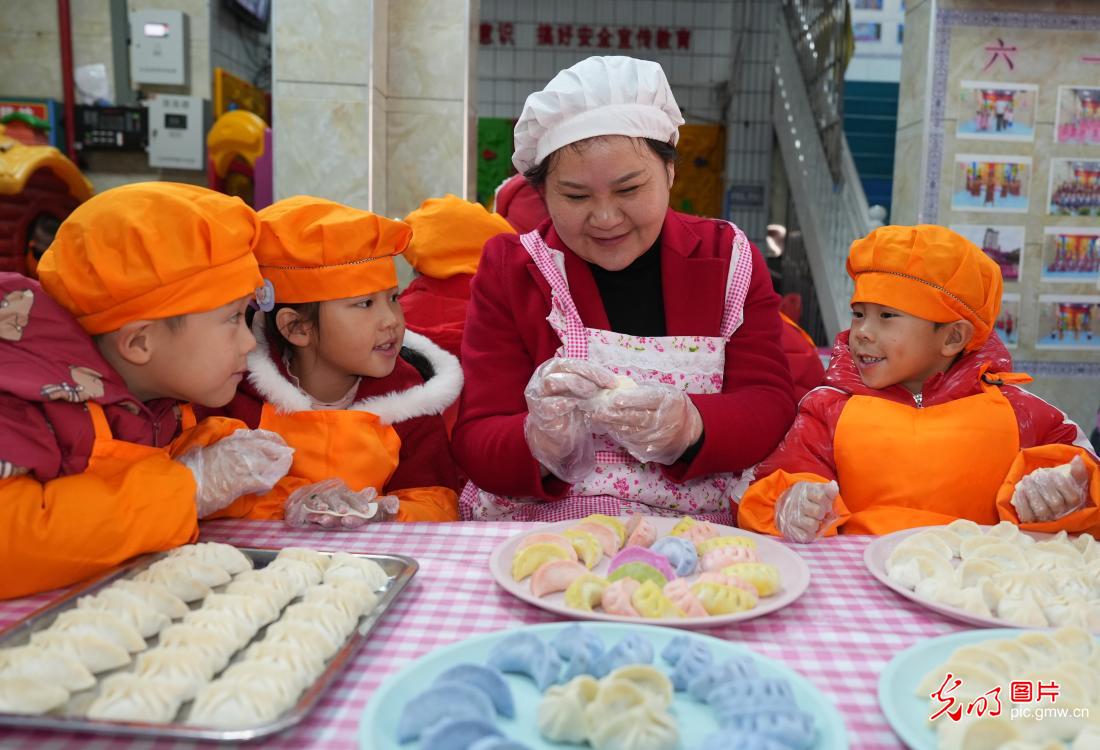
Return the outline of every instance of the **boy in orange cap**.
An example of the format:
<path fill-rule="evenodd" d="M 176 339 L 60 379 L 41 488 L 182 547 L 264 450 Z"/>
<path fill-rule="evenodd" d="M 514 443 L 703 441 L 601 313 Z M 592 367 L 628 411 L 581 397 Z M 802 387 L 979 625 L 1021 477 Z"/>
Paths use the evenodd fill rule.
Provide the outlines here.
<path fill-rule="evenodd" d="M 188 402 L 220 407 L 230 400 L 243 374 L 246 354 L 256 345 L 244 322 L 244 309 L 262 280 L 252 250 L 258 228 L 254 212 L 239 200 L 190 185 L 143 183 L 108 190 L 80 206 L 67 218 L 37 268 L 40 283 L 16 274 L 0 274 L 0 530 L 0 598 L 20 596 L 71 583 L 105 570 L 136 554 L 168 549 L 197 539 L 198 521 L 243 494 L 267 489 L 285 473 L 291 453 L 279 436 L 246 430 L 232 419 L 196 424 Z"/>
<path fill-rule="evenodd" d="M 846 268 L 855 281 L 851 328 L 838 336 L 824 384 L 802 399 L 796 421 L 780 446 L 755 469 L 756 481 L 741 500 L 737 519 L 742 527 L 807 542 L 828 531 L 881 534 L 912 527 L 943 524 L 963 517 L 985 525 L 1007 520 L 1034 531 L 1100 532 L 1100 469 L 1083 432 L 1064 413 L 1018 386 L 1031 378 L 1011 372 L 1011 358 L 993 331 L 1003 290 L 999 267 L 971 242 L 939 226 L 886 226 L 853 243 Z"/>
<path fill-rule="evenodd" d="M 251 426 L 278 432 L 297 452 L 288 475 L 269 493 L 242 498 L 222 513 L 226 515 L 286 520 L 294 525 L 351 526 L 395 516 L 398 521 L 458 521 L 457 478 L 440 412 L 456 400 L 463 383 L 457 360 L 422 336 L 406 332 L 397 294 L 396 256 L 407 247 L 412 232 L 407 225 L 323 199 L 301 196 L 274 203 L 260 212 L 260 238 L 255 251 L 263 275 L 273 287 L 275 309 L 255 316 L 251 326 L 260 346 L 248 356 L 249 374 L 225 412 Z"/>

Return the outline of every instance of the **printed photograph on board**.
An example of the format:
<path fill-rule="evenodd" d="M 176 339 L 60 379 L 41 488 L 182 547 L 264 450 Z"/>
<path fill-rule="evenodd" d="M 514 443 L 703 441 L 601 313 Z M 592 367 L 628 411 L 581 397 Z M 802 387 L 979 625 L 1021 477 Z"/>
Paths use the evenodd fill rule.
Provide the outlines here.
<path fill-rule="evenodd" d="M 1039 295 L 1039 320 L 1036 347 L 1042 349 L 1083 350 L 1100 351 L 1100 296 L 1084 295 Z"/>
<path fill-rule="evenodd" d="M 1092 86 L 1059 86 L 1055 131 L 1055 138 L 1058 143 L 1092 145 L 1100 145 L 1100 87 Z"/>
<path fill-rule="evenodd" d="M 1032 159 L 1026 156 L 961 154 L 955 157 L 953 188 L 951 208 L 958 211 L 982 211 L 1023 213 L 1029 210 L 1029 187 L 1032 169 Z"/>
<path fill-rule="evenodd" d="M 1041 282 L 1100 283 L 1100 228 L 1070 227 L 1045 227 L 1043 236 Z"/>
<path fill-rule="evenodd" d="M 1002 298 L 1001 310 L 995 323 L 995 331 L 1007 348 L 1014 349 L 1018 346 L 1020 313 L 1020 293 L 1003 293 Z"/>
<path fill-rule="evenodd" d="M 959 106 L 956 133 L 958 138 L 1006 141 L 1032 141 L 1034 137 L 1038 86 L 1033 84 L 985 82 L 984 81 L 960 81 Z"/>
<path fill-rule="evenodd" d="M 1025 226 L 977 224 L 975 225 L 953 225 L 949 227 L 979 247 L 1000 266 L 1003 279 L 1007 282 L 1014 282 L 1020 279 L 1025 242 Z"/>
<path fill-rule="evenodd" d="M 1100 216 L 1100 160 L 1091 160 L 1075 158 L 1056 158 L 1051 160 L 1048 196 L 1048 214 L 1058 216 Z"/>

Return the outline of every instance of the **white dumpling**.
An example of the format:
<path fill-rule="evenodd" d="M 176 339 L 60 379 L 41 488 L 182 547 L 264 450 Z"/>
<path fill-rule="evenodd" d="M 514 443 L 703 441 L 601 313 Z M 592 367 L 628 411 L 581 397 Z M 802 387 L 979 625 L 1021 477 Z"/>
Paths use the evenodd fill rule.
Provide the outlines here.
<path fill-rule="evenodd" d="M 1013 542 L 1018 541 L 1019 537 L 1023 536 L 1019 530 L 1018 526 L 1009 521 L 1001 521 L 986 532 L 986 536 L 999 539 L 1003 541 Z"/>
<path fill-rule="evenodd" d="M 288 558 L 274 560 L 263 569 L 264 573 L 278 576 L 286 580 L 289 585 L 293 586 L 295 595 L 299 595 L 308 588 L 321 582 L 323 573 L 314 566 L 306 562 Z"/>
<path fill-rule="evenodd" d="M 1082 533 L 1071 542 L 1086 563 L 1095 560 L 1100 559 L 1100 546 L 1092 535 L 1086 533 Z"/>
<path fill-rule="evenodd" d="M 279 607 L 271 600 L 241 594 L 219 593 L 213 593 L 204 600 L 202 609 L 209 611 L 223 612 L 228 616 L 248 623 L 254 631 L 266 624 L 275 620 L 279 615 Z"/>
<path fill-rule="evenodd" d="M 886 566 L 888 577 L 902 586 L 912 590 L 922 579 L 937 576 L 951 576 L 954 572 L 948 559 L 923 547 L 915 546 L 904 547 L 899 546 L 890 556 L 887 561 Z"/>
<path fill-rule="evenodd" d="M 265 723 L 277 717 L 285 709 L 269 699 L 269 695 L 257 687 L 244 684 L 239 681 L 227 681 L 217 680 L 204 687 L 196 697 L 186 723 L 221 728 L 243 728 Z"/>
<path fill-rule="evenodd" d="M 1042 598 L 1039 603 L 1044 615 L 1051 626 L 1085 626 L 1087 619 L 1087 615 L 1084 603 L 1081 598 L 1061 595 Z"/>
<path fill-rule="evenodd" d="M 264 642 L 294 644 L 308 651 L 314 655 L 326 660 L 340 648 L 344 639 L 337 639 L 322 629 L 310 623 L 302 621 L 279 621 L 268 627 L 265 635 Z"/>
<path fill-rule="evenodd" d="M 950 606 L 957 606 L 961 599 L 960 594 L 961 588 L 953 575 L 943 573 L 920 579 L 913 590 L 917 595 L 931 601 Z"/>
<path fill-rule="evenodd" d="M 133 674 L 125 673 L 111 676 L 104 681 L 99 695 L 88 708 L 86 715 L 91 719 L 155 723 L 164 723 L 172 721 L 183 701 L 179 688 L 166 683 L 139 677 Z"/>
<path fill-rule="evenodd" d="M 254 635 L 255 631 L 248 623 L 225 616 L 222 612 L 200 609 L 189 613 L 183 620 L 182 624 L 189 625 L 208 630 L 218 634 L 222 637 L 227 645 L 232 645 L 235 649 L 244 646 Z"/>
<path fill-rule="evenodd" d="M 77 608 L 98 610 L 113 613 L 135 628 L 145 638 L 153 637 L 171 622 L 170 618 L 135 596 L 121 589 L 108 588 L 94 595 L 80 597 L 77 601 Z"/>
<path fill-rule="evenodd" d="M 168 684 L 178 688 L 185 701 L 195 696 L 198 690 L 209 681 L 217 670 L 215 663 L 208 654 L 196 648 L 167 646 L 152 649 L 139 655 L 136 659 L 133 673 L 139 677 Z"/>
<path fill-rule="evenodd" d="M 679 747 L 679 733 L 677 723 L 668 712 L 646 703 L 619 714 L 602 717 L 598 722 L 589 724 L 589 742 L 597 750 L 634 750 L 642 747 L 648 750 L 674 750 Z"/>
<path fill-rule="evenodd" d="M 1070 747 L 1070 750 L 1094 750 L 1100 747 L 1100 726 L 1087 726 L 1080 731 Z"/>
<path fill-rule="evenodd" d="M 181 546 L 169 552 L 169 557 L 188 557 L 223 568 L 230 576 L 253 568 L 252 561 L 237 548 L 227 544 L 212 542 L 208 542 Z"/>
<path fill-rule="evenodd" d="M 0 676 L 0 712 L 20 714 L 44 714 L 62 705 L 69 699 L 69 693 L 64 688 L 28 677 L 20 676 Z"/>
<path fill-rule="evenodd" d="M 298 587 L 294 582 L 267 567 L 260 569 L 252 569 L 236 575 L 230 585 L 239 584 L 258 584 L 265 587 L 274 588 L 287 603 L 297 596 L 301 594 L 303 589 Z"/>
<path fill-rule="evenodd" d="M 189 556 L 178 556 L 174 557 L 168 557 L 153 563 L 147 570 L 151 571 L 166 570 L 177 576 L 187 576 L 211 588 L 226 584 L 231 578 L 230 574 L 221 567 Z"/>
<path fill-rule="evenodd" d="M 672 682 L 665 673 L 649 665 L 635 664 L 617 668 L 607 675 L 602 682 L 606 683 L 617 680 L 624 680 L 631 683 L 642 690 L 650 702 L 663 708 L 667 708 L 672 704 L 674 691 Z"/>
<path fill-rule="evenodd" d="M 1027 560 L 1030 568 L 1037 571 L 1050 572 L 1070 570 L 1070 571 L 1079 569 L 1082 563 L 1080 556 L 1075 554 L 1074 558 L 1070 558 L 1062 554 L 1043 552 L 1036 553 L 1029 550 Z"/>
<path fill-rule="evenodd" d="M 39 647 L 66 654 L 78 660 L 93 674 L 107 671 L 127 665 L 131 660 L 129 652 L 117 644 L 99 636 L 89 633 L 78 633 L 50 630 L 31 633 L 30 644 Z"/>
<path fill-rule="evenodd" d="M 50 650 L 34 645 L 28 645 L 8 649 L 0 650 L 0 677 L 25 677 L 56 685 L 70 692 L 82 690 L 92 687 L 95 683 L 95 677 L 79 660 L 63 652 Z"/>
<path fill-rule="evenodd" d="M 1003 711 L 1001 715 L 996 717 L 985 716 L 978 718 L 964 716 L 962 721 L 937 721 L 938 750 L 975 750 L 979 748 L 997 748 L 1012 741 L 1020 739 L 1020 734 L 1008 717 L 1008 711 Z"/>
<path fill-rule="evenodd" d="M 1061 650 L 1063 658 L 1078 661 L 1083 663 L 1089 661 L 1096 652 L 1100 650 L 1091 633 L 1080 627 L 1062 627 L 1050 634 L 1051 640 L 1055 642 Z"/>
<path fill-rule="evenodd" d="M 985 545 L 972 553 L 970 559 L 982 559 L 992 561 L 1004 570 L 1009 571 L 1016 570 L 1020 572 L 1029 568 L 1025 554 L 1021 548 L 1008 543 Z"/>
<path fill-rule="evenodd" d="M 963 540 L 968 538 L 981 536 L 985 533 L 980 525 L 970 519 L 958 519 L 948 524 L 944 527 L 950 530 Z"/>
<path fill-rule="evenodd" d="M 339 585 L 331 584 L 322 584 L 308 589 L 303 596 L 303 602 L 321 604 L 338 608 L 356 618 L 373 610 L 378 601 L 378 597 L 367 584 L 356 581 L 343 581 Z"/>
<path fill-rule="evenodd" d="M 999 678 L 1009 677 L 1013 669 L 1013 662 L 1000 653 L 997 642 L 985 641 L 979 644 L 960 647 L 953 652 L 949 659 L 948 665 L 965 664 L 973 664 Z"/>
<path fill-rule="evenodd" d="M 135 575 L 132 580 L 139 582 L 146 582 L 160 585 L 185 602 L 191 602 L 199 600 L 212 593 L 210 587 L 188 574 L 177 566 L 167 566 L 157 567 L 151 566 Z"/>
<path fill-rule="evenodd" d="M 932 529 L 914 534 L 906 538 L 898 544 L 891 555 L 891 559 L 898 552 L 918 549 L 928 551 L 945 560 L 950 560 L 955 554 L 951 546 L 940 533 L 941 529 Z M 887 565 L 889 566 L 889 557 Z M 957 535 L 953 535 L 957 539 Z"/>
<path fill-rule="evenodd" d="M 108 590 L 119 589 L 138 598 L 161 613 L 174 620 L 182 618 L 189 610 L 185 601 L 173 593 L 165 585 L 131 579 L 121 579 L 111 584 Z"/>
<path fill-rule="evenodd" d="M 183 647 L 200 651 L 213 666 L 215 673 L 226 665 L 231 655 L 240 647 L 238 639 L 227 633 L 207 629 L 191 624 L 180 623 L 168 627 L 159 635 L 158 644 L 165 647 Z"/>
<path fill-rule="evenodd" d="M 284 707 L 291 706 L 308 682 L 303 683 L 301 676 L 295 675 L 276 663 L 250 660 L 238 662 L 228 668 L 218 679 L 223 682 L 242 682 L 269 694 L 270 700 Z"/>
<path fill-rule="evenodd" d="M 988 664 L 985 660 L 975 659 L 972 653 L 971 660 L 965 659 L 956 660 L 953 656 L 945 663 L 929 671 L 918 685 L 915 693 L 918 697 L 927 698 L 944 684 L 947 674 L 952 674 L 952 681 L 959 679 L 962 683 L 953 693 L 957 700 L 977 698 L 1000 684 L 1001 677 L 989 668 Z"/>
<path fill-rule="evenodd" d="M 949 549 L 952 557 L 958 557 L 961 543 L 965 537 L 961 536 L 947 526 L 931 529 L 923 533 L 931 536 L 944 542 Z"/>
<path fill-rule="evenodd" d="M 243 662 L 262 662 L 276 665 L 281 669 L 302 679 L 307 685 L 324 671 L 324 659 L 320 654 L 301 648 L 292 642 L 264 640 L 249 647 L 244 653 Z"/>
<path fill-rule="evenodd" d="M 116 644 L 131 653 L 146 649 L 146 642 L 135 628 L 111 612 L 96 610 L 69 609 L 61 613 L 50 628 L 51 631 L 73 633 L 90 633 Z"/>
<path fill-rule="evenodd" d="M 281 550 L 276 557 L 276 561 L 283 560 L 294 560 L 308 564 L 316 569 L 319 573 L 323 574 L 330 565 L 330 556 L 312 549 L 297 547 L 288 547 Z"/>
<path fill-rule="evenodd" d="M 374 591 L 382 589 L 389 582 L 389 576 L 379 564 L 371 559 L 340 552 L 333 554 L 331 564 L 325 573 L 324 582 L 338 585 L 344 581 L 352 580 L 364 583 Z"/>
<path fill-rule="evenodd" d="M 971 559 L 977 551 L 987 546 L 1004 543 L 1002 539 L 985 535 L 980 536 L 963 538 L 960 544 L 960 558 L 965 561 Z"/>
<path fill-rule="evenodd" d="M 1052 585 L 1054 579 L 1040 571 L 1014 571 L 1000 572 L 991 579 L 1001 590 L 1005 596 L 1016 597 L 1026 596 L 1043 597 L 1054 594 L 1055 590 Z M 993 564 L 989 559 L 981 562 Z"/>
<path fill-rule="evenodd" d="M 1079 569 L 1077 570 L 1059 570 L 1053 571 L 1048 574 L 1051 589 L 1064 595 L 1078 599 L 1100 599 L 1100 579 L 1095 579 L 1086 572 Z"/>
<path fill-rule="evenodd" d="M 243 595 L 263 599 L 278 612 L 294 598 L 294 594 L 290 592 L 285 588 L 275 586 L 270 583 L 255 581 L 243 581 L 233 580 L 226 586 L 225 593 Z"/>
<path fill-rule="evenodd" d="M 959 590 L 957 607 L 971 614 L 983 617 L 992 617 L 1002 595 L 999 589 L 992 582 L 986 581 L 975 586 L 966 587 Z"/>
<path fill-rule="evenodd" d="M 1047 627 L 1049 623 L 1040 606 L 1032 595 L 1026 594 L 1020 596 L 1004 596 L 997 605 L 997 617 L 1017 625 L 1025 627 Z"/>
<path fill-rule="evenodd" d="M 282 622 L 303 622 L 311 624 L 325 631 L 326 635 L 333 640 L 342 643 L 352 631 L 357 623 L 357 619 L 339 609 L 317 604 L 298 603 L 287 608 L 282 618 Z"/>
<path fill-rule="evenodd" d="M 592 676 L 581 675 L 562 685 L 554 685 L 547 689 L 538 705 L 537 722 L 539 734 L 544 738 L 552 742 L 567 743 L 583 743 L 588 735 L 587 721 L 585 717 L 585 711 L 600 689 L 599 684 Z"/>

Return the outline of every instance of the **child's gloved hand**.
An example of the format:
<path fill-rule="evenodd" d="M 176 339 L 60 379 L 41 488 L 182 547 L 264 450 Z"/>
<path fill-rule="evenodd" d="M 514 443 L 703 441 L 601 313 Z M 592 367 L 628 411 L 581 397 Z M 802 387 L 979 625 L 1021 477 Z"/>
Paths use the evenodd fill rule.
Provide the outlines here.
<path fill-rule="evenodd" d="M 592 423 L 597 432 L 604 432 L 639 461 L 669 465 L 675 462 L 702 435 L 702 418 L 690 397 L 679 389 L 661 383 L 644 383 L 609 391 L 605 397 L 591 400 Z"/>
<path fill-rule="evenodd" d="M 560 358 L 555 358 L 543 363 L 534 373 L 524 391 L 528 412 L 524 425 L 524 435 L 533 457 L 553 475 L 569 483 L 578 482 L 592 471 L 595 465 L 595 453 L 589 416 L 583 408 L 587 400 L 598 393 L 600 389 L 614 384 L 616 376 L 608 369 L 582 361 Z"/>
<path fill-rule="evenodd" d="M 1082 458 L 1077 456 L 1067 463 L 1056 467 L 1036 469 L 1022 478 L 1017 484 L 1011 500 L 1021 523 L 1047 522 L 1059 519 L 1082 508 L 1087 501 L 1088 489 L 1088 473 Z"/>
<path fill-rule="evenodd" d="M 785 539 L 801 543 L 813 542 L 837 517 L 833 506 L 840 489 L 835 481 L 824 483 L 805 481 L 795 483 L 784 492 L 777 501 L 775 511 L 775 522 L 777 528 Z"/>
<path fill-rule="evenodd" d="M 314 525 L 330 529 L 346 529 L 355 528 L 371 523 L 390 521 L 396 518 L 399 508 L 399 499 L 391 495 L 379 496 L 372 486 L 357 492 L 351 490 L 341 479 L 330 479 L 299 488 L 289 496 L 284 509 L 284 519 L 288 525 L 299 528 Z"/>
<path fill-rule="evenodd" d="M 281 436 L 271 431 L 242 429 L 211 445 L 191 450 L 176 459 L 192 471 L 197 486 L 195 499 L 199 518 L 203 518 L 227 506 L 242 495 L 267 492 L 285 476 L 291 465 L 294 449 L 288 446 Z"/>

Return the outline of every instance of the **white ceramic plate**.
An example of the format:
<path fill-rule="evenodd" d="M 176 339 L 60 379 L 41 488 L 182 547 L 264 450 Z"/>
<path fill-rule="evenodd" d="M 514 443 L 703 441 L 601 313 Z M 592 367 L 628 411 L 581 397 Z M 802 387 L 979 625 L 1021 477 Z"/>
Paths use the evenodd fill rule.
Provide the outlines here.
<path fill-rule="evenodd" d="M 399 716 L 408 701 L 430 686 L 436 677 L 446 669 L 460 663 L 484 664 L 491 650 L 500 640 L 517 632 L 530 632 L 549 642 L 561 629 L 574 623 L 554 623 L 510 629 L 473 637 L 428 653 L 388 678 L 373 695 L 360 721 L 359 746 L 362 750 L 387 748 L 413 750 L 418 746 L 416 740 L 400 747 L 395 741 Z M 799 708 L 815 717 L 817 735 L 811 750 L 843 750 L 848 744 L 841 715 L 831 701 L 802 676 L 780 663 L 755 654 L 745 646 L 689 632 L 686 637 L 702 640 L 719 662 L 735 656 L 751 655 L 762 675 L 786 678 L 790 683 Z M 535 750 L 583 749 L 586 745 L 550 743 L 539 736 L 537 728 L 537 708 L 542 696 L 529 677 L 505 673 L 505 679 L 511 689 L 516 708 L 515 719 L 498 718 L 497 725 L 504 735 Z M 719 728 L 709 707 L 683 692 L 676 692 L 672 709 L 680 730 L 682 748 L 692 748 Z M 666 629 L 636 624 L 589 623 L 584 625 L 602 638 L 607 648 L 629 635 L 641 635 L 653 645 L 655 654 L 654 665 L 668 673 L 668 666 L 659 655 L 671 639 L 684 634 Z"/>
<path fill-rule="evenodd" d="M 530 591 L 530 577 L 519 582 L 512 580 L 511 565 L 517 547 L 526 536 L 538 533 L 561 533 L 581 523 L 579 519 L 547 525 L 532 531 L 516 535 L 500 543 L 493 551 L 490 558 L 490 567 L 493 577 L 500 586 L 518 598 L 535 606 L 571 619 L 583 619 L 613 622 L 642 623 L 687 628 L 712 627 L 756 618 L 778 610 L 790 604 L 805 592 L 810 582 L 810 568 L 799 555 L 774 539 L 739 529 L 712 523 L 722 536 L 743 536 L 753 538 L 757 543 L 756 551 L 761 562 L 770 563 L 780 570 L 780 590 L 771 596 L 760 598 L 757 606 L 750 610 L 726 615 L 688 618 L 639 618 L 606 614 L 601 611 L 588 612 L 565 606 L 563 591 L 537 598 Z M 658 538 L 665 536 L 680 519 L 675 517 L 648 517 L 658 531 Z M 605 577 L 611 560 L 604 556 L 591 572 Z"/>
<path fill-rule="evenodd" d="M 1016 624 L 999 618 L 981 616 L 928 599 L 890 579 L 886 570 L 886 561 L 897 546 L 910 536 L 936 527 L 919 527 L 896 532 L 875 539 L 864 551 L 865 565 L 873 576 L 881 583 L 902 596 L 946 617 L 965 623 L 989 628 L 1020 627 Z M 1054 537 L 1051 534 L 1021 531 L 1039 542 Z M 956 566 L 960 561 L 956 558 L 951 563 Z M 990 526 L 983 526 L 983 530 L 989 530 Z"/>

